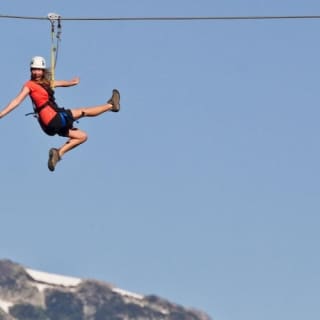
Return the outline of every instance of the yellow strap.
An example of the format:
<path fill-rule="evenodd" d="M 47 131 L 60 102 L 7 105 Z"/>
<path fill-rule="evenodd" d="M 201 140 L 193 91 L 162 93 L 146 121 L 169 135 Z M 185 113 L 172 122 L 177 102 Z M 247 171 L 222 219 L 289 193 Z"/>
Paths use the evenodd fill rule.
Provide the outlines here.
<path fill-rule="evenodd" d="M 55 51 L 56 49 L 54 43 L 54 36 L 55 34 L 53 29 L 52 27 L 51 38 L 52 42 L 51 47 L 51 87 L 54 88 L 55 74 Z"/>
<path fill-rule="evenodd" d="M 58 44 L 55 44 L 55 38 L 57 39 L 57 43 L 60 39 L 61 29 L 60 19 L 60 15 L 53 13 L 49 13 L 48 16 L 49 21 L 50 19 L 51 27 L 51 63 L 50 78 L 51 88 L 54 89 L 55 73 L 56 62 L 57 56 Z M 58 22 L 58 32 L 56 35 L 55 30 L 55 23 Z"/>

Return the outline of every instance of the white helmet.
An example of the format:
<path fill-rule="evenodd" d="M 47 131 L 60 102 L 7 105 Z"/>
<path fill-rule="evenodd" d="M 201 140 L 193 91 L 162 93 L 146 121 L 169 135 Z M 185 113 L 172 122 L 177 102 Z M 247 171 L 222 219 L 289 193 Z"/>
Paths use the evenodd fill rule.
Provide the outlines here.
<path fill-rule="evenodd" d="M 34 57 L 33 57 L 30 64 L 30 68 L 45 69 L 46 69 L 46 62 L 44 58 L 40 56 L 36 56 Z"/>

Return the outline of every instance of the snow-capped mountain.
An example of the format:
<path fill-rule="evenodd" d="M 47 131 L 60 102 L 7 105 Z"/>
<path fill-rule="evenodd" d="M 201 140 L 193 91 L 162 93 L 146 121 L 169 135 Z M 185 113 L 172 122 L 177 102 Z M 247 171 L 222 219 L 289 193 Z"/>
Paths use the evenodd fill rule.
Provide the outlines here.
<path fill-rule="evenodd" d="M 202 312 L 185 308 L 153 295 L 142 295 L 130 292 L 116 287 L 104 282 L 63 276 L 25 268 L 8 260 L 0 260 L 0 320 L 122 320 L 126 319 L 149 320 L 210 320 L 209 316 Z"/>

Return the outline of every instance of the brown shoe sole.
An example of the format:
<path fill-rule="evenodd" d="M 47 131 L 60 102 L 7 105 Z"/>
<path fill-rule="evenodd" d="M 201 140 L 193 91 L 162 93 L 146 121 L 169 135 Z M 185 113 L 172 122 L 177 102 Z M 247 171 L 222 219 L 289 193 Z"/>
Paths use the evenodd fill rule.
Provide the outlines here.
<path fill-rule="evenodd" d="M 52 147 L 49 151 L 48 168 L 50 171 L 54 171 L 57 163 L 60 159 L 60 157 L 57 149 L 53 148 Z"/>
<path fill-rule="evenodd" d="M 113 106 L 112 110 L 111 111 L 115 112 L 119 112 L 120 110 L 120 93 L 117 89 L 113 89 L 112 97 L 111 98 L 108 102 L 109 104 L 110 102 Z"/>

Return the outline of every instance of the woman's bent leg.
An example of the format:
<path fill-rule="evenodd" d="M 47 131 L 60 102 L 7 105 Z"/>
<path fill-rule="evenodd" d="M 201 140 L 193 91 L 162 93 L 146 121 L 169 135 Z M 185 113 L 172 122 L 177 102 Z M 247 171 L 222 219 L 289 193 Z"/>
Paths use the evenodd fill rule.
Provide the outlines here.
<path fill-rule="evenodd" d="M 87 134 L 83 131 L 76 129 L 69 129 L 68 135 L 67 136 L 69 139 L 63 146 L 58 149 L 52 147 L 49 151 L 48 167 L 50 171 L 54 171 L 55 169 L 56 164 L 60 161 L 62 156 L 67 152 L 79 145 L 83 143 L 87 140 Z"/>
<path fill-rule="evenodd" d="M 74 148 L 83 143 L 87 140 L 88 136 L 87 135 L 84 131 L 77 129 L 69 129 L 68 135 L 69 139 L 59 150 L 59 156 L 61 157 L 67 152 Z"/>

